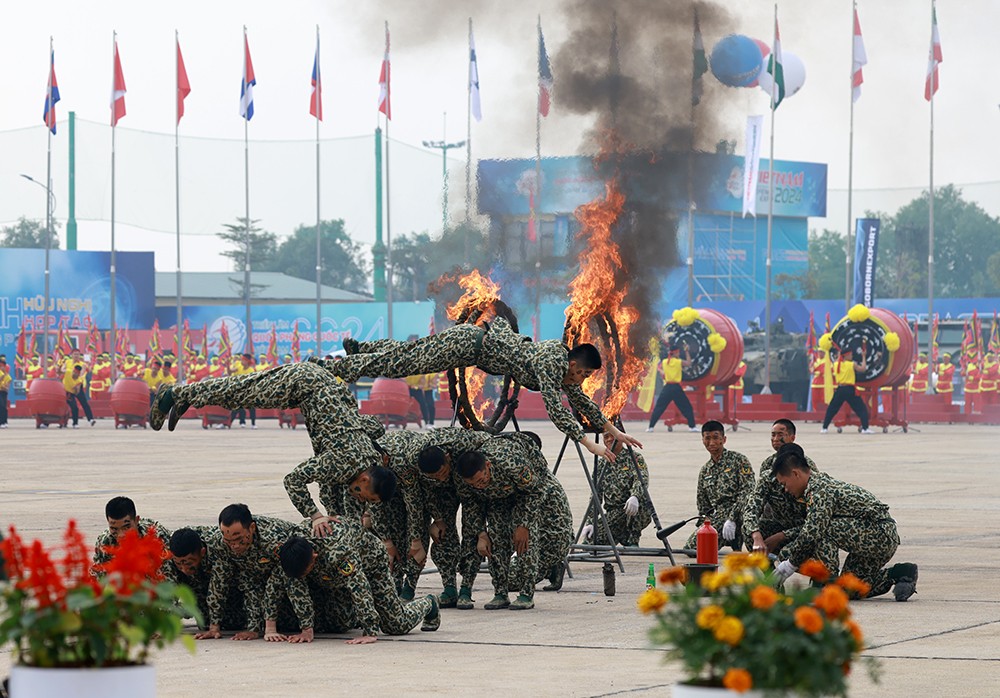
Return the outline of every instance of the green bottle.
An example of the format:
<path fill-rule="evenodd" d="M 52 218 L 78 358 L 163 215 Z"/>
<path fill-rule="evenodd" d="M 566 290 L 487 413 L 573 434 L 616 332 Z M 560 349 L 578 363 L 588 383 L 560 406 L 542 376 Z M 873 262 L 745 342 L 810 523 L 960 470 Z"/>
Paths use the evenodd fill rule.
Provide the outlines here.
<path fill-rule="evenodd" d="M 656 579 L 654 567 L 653 563 L 649 563 L 648 572 L 646 582 L 646 590 L 652 589 L 656 587 Z"/>

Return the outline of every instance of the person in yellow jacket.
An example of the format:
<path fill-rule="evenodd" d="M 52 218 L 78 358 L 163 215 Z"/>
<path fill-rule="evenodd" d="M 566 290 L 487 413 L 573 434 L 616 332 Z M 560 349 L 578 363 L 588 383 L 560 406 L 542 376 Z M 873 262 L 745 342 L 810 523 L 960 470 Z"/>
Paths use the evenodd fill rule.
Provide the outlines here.
<path fill-rule="evenodd" d="M 30 361 L 25 373 L 26 381 L 26 390 L 30 390 L 31 384 L 35 379 L 43 376 L 44 370 L 40 362 L 40 357 L 36 355 L 31 357 Z"/>
<path fill-rule="evenodd" d="M 258 355 L 258 359 L 255 370 L 259 372 L 271 367 L 271 364 L 268 362 L 267 355 L 263 353 Z"/>
<path fill-rule="evenodd" d="M 696 432 L 695 420 L 692 406 L 682 387 L 682 375 L 683 369 L 689 367 L 692 362 L 690 358 L 688 347 L 684 345 L 685 359 L 680 359 L 680 349 L 673 348 L 669 350 L 668 357 L 662 361 L 661 368 L 664 379 L 664 384 L 653 408 L 646 432 L 652 432 L 657 422 L 671 402 L 675 402 L 680 412 L 687 420 L 689 431 Z"/>
<path fill-rule="evenodd" d="M 744 383 L 744 378 L 747 368 L 745 361 L 741 360 L 735 372 L 737 380 L 728 387 L 731 405 L 736 406 L 741 404 L 743 400 L 745 384 Z"/>
<path fill-rule="evenodd" d="M 162 370 L 162 363 L 160 359 L 156 358 L 152 358 L 149 362 L 149 366 L 142 371 L 142 378 L 145 382 L 150 392 L 150 401 L 152 402 L 153 397 L 163 377 Z"/>
<path fill-rule="evenodd" d="M 998 390 L 1000 390 L 1000 363 L 998 363 L 996 354 L 992 353 L 987 353 L 984 358 L 980 383 L 980 395 L 983 407 L 984 406 L 998 403 Z"/>
<path fill-rule="evenodd" d="M 77 403 L 83 407 L 84 413 L 91 426 L 96 425 L 87 397 L 87 382 L 83 364 L 79 363 L 73 366 L 71 370 L 62 376 L 62 381 L 67 397 L 67 401 L 72 415 L 72 428 L 78 428 L 79 412 Z"/>
<path fill-rule="evenodd" d="M 850 348 L 846 348 L 837 353 L 837 349 L 833 348 L 830 352 L 831 359 L 835 359 L 833 365 L 833 369 L 837 387 L 827 408 L 820 434 L 827 433 L 830 424 L 845 401 L 858 417 L 861 425 L 861 433 L 866 434 L 874 433 L 869 429 L 869 415 L 866 405 L 856 392 L 856 372 L 867 370 L 866 356 L 862 353 L 859 361 L 853 361 L 853 353 Z"/>
<path fill-rule="evenodd" d="M 0 355 L 0 429 L 8 429 L 8 396 L 9 388 L 12 382 L 11 367 L 7 364 L 5 355 Z"/>
<path fill-rule="evenodd" d="M 977 362 L 973 360 L 969 360 L 965 367 L 964 371 L 965 383 L 964 387 L 965 415 L 981 412 L 980 396 L 981 388 L 982 369 Z"/>
<path fill-rule="evenodd" d="M 243 353 L 236 361 L 234 366 L 230 372 L 230 376 L 239 376 L 251 374 L 257 371 L 252 353 Z M 256 409 L 250 406 L 249 410 L 242 408 L 232 411 L 231 418 L 233 420 L 238 418 L 240 428 L 246 428 L 246 419 L 248 410 L 252 429 L 256 429 Z"/>

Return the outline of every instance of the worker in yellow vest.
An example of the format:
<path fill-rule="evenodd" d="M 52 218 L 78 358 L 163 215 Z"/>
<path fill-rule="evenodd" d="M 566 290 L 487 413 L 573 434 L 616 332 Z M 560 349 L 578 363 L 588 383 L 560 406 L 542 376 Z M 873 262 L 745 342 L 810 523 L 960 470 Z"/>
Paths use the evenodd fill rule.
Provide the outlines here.
<path fill-rule="evenodd" d="M 26 390 L 30 391 L 31 383 L 37 378 L 42 377 L 44 371 L 40 363 L 40 357 L 36 355 L 31 357 L 25 373 L 26 383 Z"/>
<path fill-rule="evenodd" d="M 964 372 L 965 384 L 964 389 L 965 415 L 981 412 L 981 407 L 979 399 L 981 383 L 982 371 L 979 365 L 973 360 L 969 360 L 965 367 Z"/>
<path fill-rule="evenodd" d="M 677 407 L 688 423 L 689 431 L 694 432 L 698 431 L 695 425 L 694 413 L 690 402 L 683 389 L 682 382 L 682 375 L 683 369 L 689 367 L 692 362 L 690 358 L 688 347 L 684 345 L 685 359 L 680 359 L 680 349 L 670 348 L 667 358 L 662 361 L 661 365 L 664 381 L 663 387 L 651 412 L 647 432 L 652 432 L 657 422 L 672 401 L 676 403 Z"/>
<path fill-rule="evenodd" d="M 954 389 L 953 383 L 955 367 L 951 362 L 951 355 L 948 353 L 944 353 L 937 367 L 937 380 L 935 388 L 937 393 L 948 395 L 950 399 Z"/>
<path fill-rule="evenodd" d="M 91 426 L 96 425 L 87 397 L 87 380 L 84 371 L 85 366 L 82 362 L 73 366 L 69 372 L 63 375 L 62 380 L 71 412 L 73 429 L 78 428 L 79 413 L 77 404 L 83 407 L 84 413 Z"/>

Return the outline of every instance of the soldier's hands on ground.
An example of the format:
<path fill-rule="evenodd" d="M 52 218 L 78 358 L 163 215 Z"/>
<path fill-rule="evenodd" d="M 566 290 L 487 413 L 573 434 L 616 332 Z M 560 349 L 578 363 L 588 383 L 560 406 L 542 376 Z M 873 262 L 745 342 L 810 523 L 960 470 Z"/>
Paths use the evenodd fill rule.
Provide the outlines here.
<path fill-rule="evenodd" d="M 637 497 L 633 495 L 628 498 L 623 508 L 623 510 L 627 516 L 633 517 L 637 515 L 639 511 L 639 501 Z"/>
<path fill-rule="evenodd" d="M 447 529 L 447 525 L 443 522 L 439 520 L 434 520 L 429 527 L 429 534 L 434 543 L 440 544 Z"/>
<path fill-rule="evenodd" d="M 421 541 L 419 540 L 412 540 L 409 550 L 408 556 L 414 560 L 419 566 L 423 567 L 427 557 L 427 553 Z"/>
<path fill-rule="evenodd" d="M 278 632 L 277 627 L 276 620 L 269 620 L 265 622 L 264 640 L 267 642 L 286 642 L 289 638 L 285 635 Z"/>
<path fill-rule="evenodd" d="M 488 533 L 484 532 L 479 534 L 476 547 L 479 555 L 483 557 L 492 558 L 492 545 Z"/>
<path fill-rule="evenodd" d="M 387 539 L 382 541 L 385 546 L 389 559 L 390 570 L 394 569 L 397 563 L 401 562 L 401 557 L 394 543 L 390 540 Z"/>
<path fill-rule="evenodd" d="M 240 631 L 235 634 L 232 638 L 232 640 L 239 641 L 245 641 L 254 640 L 258 639 L 259 635 L 256 631 Z"/>
<path fill-rule="evenodd" d="M 768 547 L 762 535 L 759 531 L 754 531 L 752 534 L 752 552 L 769 552 Z"/>
<path fill-rule="evenodd" d="M 527 527 L 519 526 L 515 530 L 512 539 L 513 546 L 515 551 L 518 555 L 522 555 L 526 553 L 529 545 L 529 531 Z"/>
<path fill-rule="evenodd" d="M 726 520 L 722 529 L 722 536 L 724 540 L 731 541 L 735 540 L 736 536 L 736 525 L 734 521 L 730 520 Z"/>
<path fill-rule="evenodd" d="M 221 639 L 222 635 L 219 626 L 210 626 L 207 631 L 196 633 L 194 636 L 196 640 L 211 639 Z"/>
<path fill-rule="evenodd" d="M 781 584 L 794 574 L 797 568 L 788 560 L 783 560 L 775 567 L 775 573 L 776 581 Z"/>
<path fill-rule="evenodd" d="M 377 640 L 377 636 L 371 635 L 367 635 L 350 639 L 345 642 L 345 644 L 353 645 L 374 644 Z"/>
<path fill-rule="evenodd" d="M 314 638 L 314 628 L 308 628 L 303 630 L 298 634 L 294 635 L 290 635 L 287 639 L 289 643 L 311 643 Z"/>

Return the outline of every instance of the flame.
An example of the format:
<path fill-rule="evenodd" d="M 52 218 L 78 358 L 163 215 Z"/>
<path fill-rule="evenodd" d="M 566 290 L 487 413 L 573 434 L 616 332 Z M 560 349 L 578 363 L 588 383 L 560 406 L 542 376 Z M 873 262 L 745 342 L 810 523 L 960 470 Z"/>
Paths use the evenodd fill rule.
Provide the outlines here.
<path fill-rule="evenodd" d="M 452 320 L 458 320 L 474 311 L 479 311 L 483 320 L 489 320 L 485 316 L 492 313 L 494 302 L 500 299 L 500 286 L 492 281 L 488 276 L 484 277 L 478 270 L 474 269 L 466 275 L 444 275 L 438 280 L 438 284 L 453 282 L 458 284 L 464 291 L 463 295 L 453 304 L 447 307 L 447 317 Z"/>
<path fill-rule="evenodd" d="M 618 244 L 612 238 L 612 227 L 619 217 L 626 201 L 617 180 L 606 183 L 605 197 L 580 206 L 575 215 L 582 225 L 577 237 L 583 242 L 579 259 L 580 271 L 570 285 L 571 302 L 566 311 L 566 340 L 572 345 L 587 342 L 595 344 L 601 352 L 605 365 L 605 375 L 596 373 L 584 383 L 583 389 L 590 395 L 594 394 L 604 378 L 605 395 L 601 410 L 610 418 L 620 414 L 632 389 L 638 385 L 645 363 L 635 352 L 629 338 L 630 327 L 639 319 L 638 309 L 623 302 L 629 291 L 628 270 L 624 269 Z"/>

